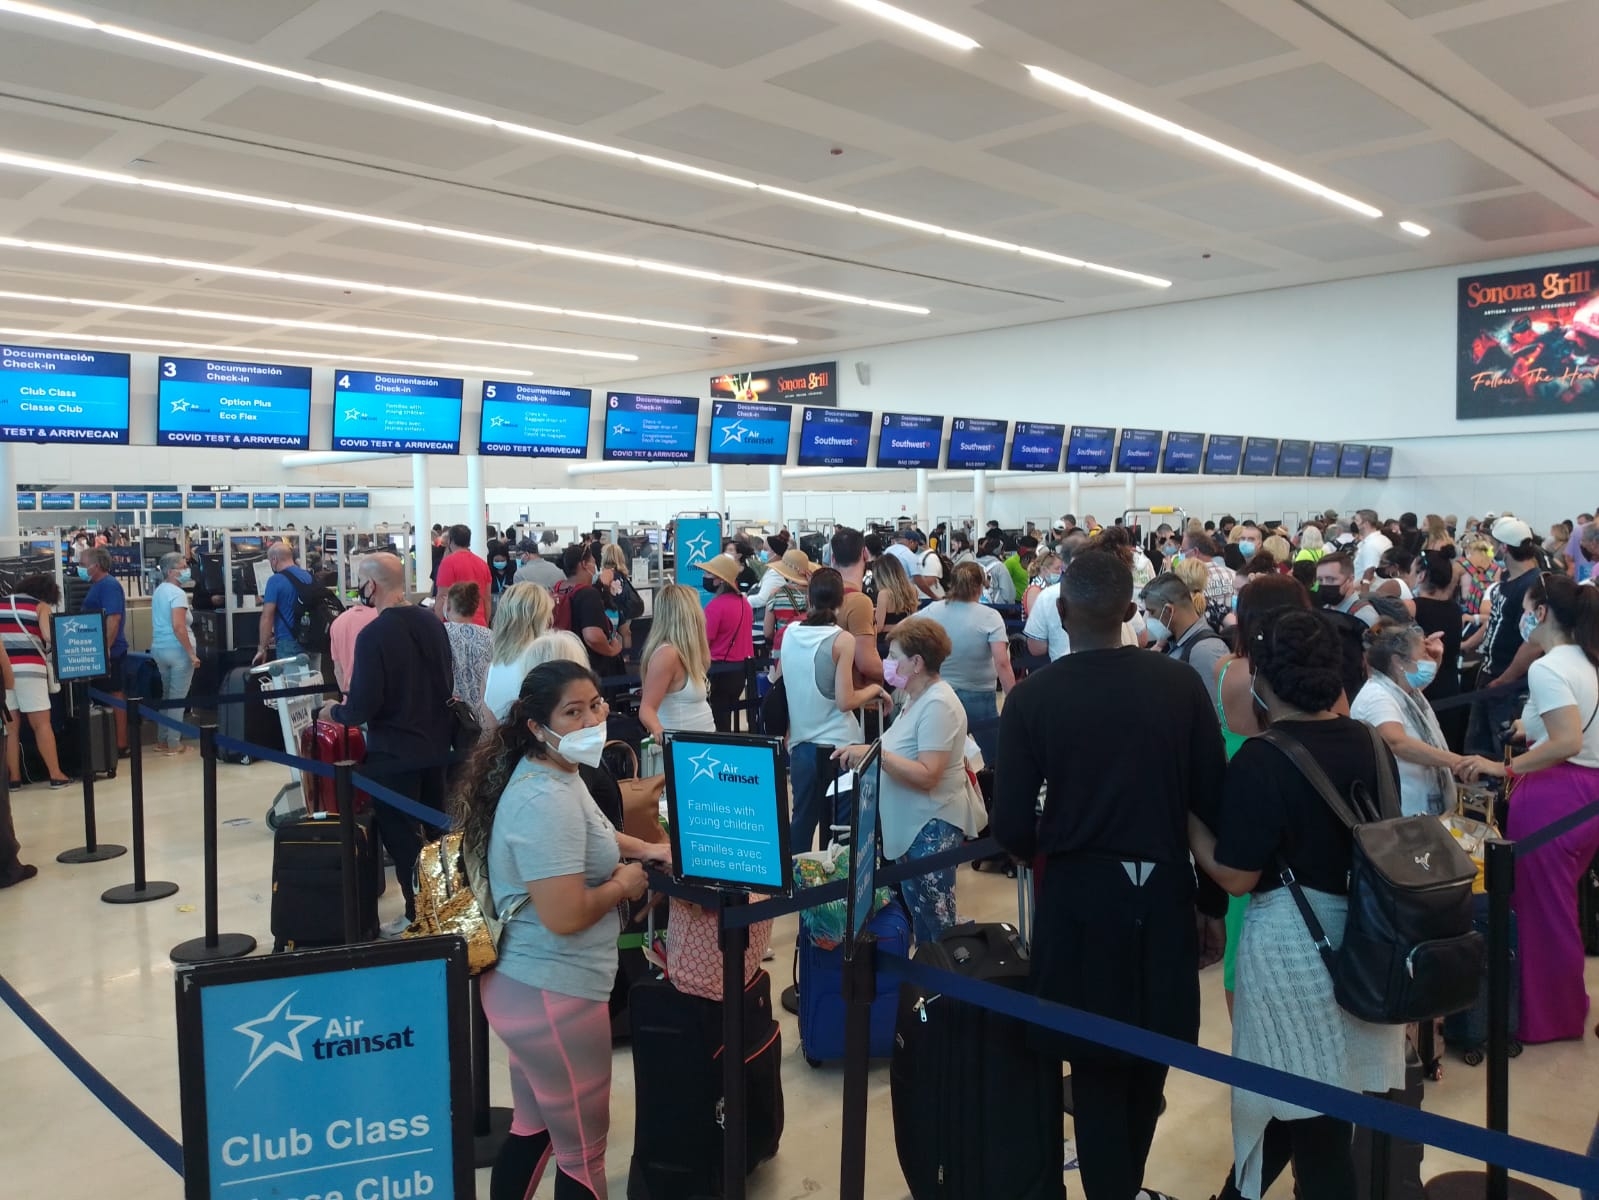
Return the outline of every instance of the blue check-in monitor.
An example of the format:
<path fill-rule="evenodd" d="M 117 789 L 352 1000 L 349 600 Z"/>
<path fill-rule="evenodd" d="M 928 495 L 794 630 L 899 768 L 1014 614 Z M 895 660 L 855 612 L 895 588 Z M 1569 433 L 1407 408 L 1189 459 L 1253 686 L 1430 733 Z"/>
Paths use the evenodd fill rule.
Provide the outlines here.
<path fill-rule="evenodd" d="M 1279 447 L 1278 439 L 1251 436 L 1246 439 L 1243 452 L 1242 475 L 1260 477 L 1273 475 L 1275 471 Z"/>
<path fill-rule="evenodd" d="M 108 491 L 84 491 L 78 493 L 78 506 L 81 511 L 108 511 L 113 508 L 112 493 Z"/>
<path fill-rule="evenodd" d="M 792 407 L 785 404 L 713 399 L 709 438 L 709 462 L 736 465 L 787 465 Z"/>
<path fill-rule="evenodd" d="M 581 388 L 490 380 L 483 383 L 478 452 L 491 456 L 584 459 L 588 452 L 592 391 Z"/>
<path fill-rule="evenodd" d="M 277 492 L 259 492 L 251 494 L 251 508 L 264 509 L 268 508 L 275 509 L 282 507 L 282 494 Z"/>
<path fill-rule="evenodd" d="M 76 492 L 45 491 L 41 494 L 40 503 L 41 511 L 64 511 L 73 510 L 76 506 Z"/>
<path fill-rule="evenodd" d="M 946 466 L 952 470 L 999 469 L 1003 464 L 1009 421 L 1000 419 L 957 417 L 952 419 L 952 430 L 949 438 Z"/>
<path fill-rule="evenodd" d="M 1234 475 L 1238 473 L 1242 459 L 1243 440 L 1242 436 L 1222 435 L 1211 435 L 1208 440 L 1204 462 L 1204 474 Z"/>
<path fill-rule="evenodd" d="M 186 507 L 190 509 L 216 509 L 218 505 L 218 493 L 211 491 L 192 491 L 187 494 Z"/>
<path fill-rule="evenodd" d="M 115 507 L 119 510 L 144 510 L 150 507 L 150 494 L 146 492 L 119 492 L 115 493 Z"/>
<path fill-rule="evenodd" d="M 313 507 L 317 509 L 338 509 L 342 503 L 340 493 L 333 491 L 318 491 L 313 494 Z"/>
<path fill-rule="evenodd" d="M 1367 444 L 1346 443 L 1341 446 L 1337 475 L 1341 478 L 1359 478 L 1365 475 L 1368 452 L 1369 448 Z"/>
<path fill-rule="evenodd" d="M 1159 470 L 1162 444 L 1162 434 L 1161 430 L 1122 428 L 1116 455 L 1116 471 L 1127 473 L 1151 473 Z"/>
<path fill-rule="evenodd" d="M 1281 477 L 1304 477 L 1308 472 L 1310 460 L 1311 442 L 1304 440 L 1284 439 L 1281 444 L 1275 473 Z"/>
<path fill-rule="evenodd" d="M 1116 434 L 1114 427 L 1071 426 L 1067 446 L 1066 470 L 1097 473 L 1108 472 L 1111 466 Z"/>
<path fill-rule="evenodd" d="M 695 462 L 698 437 L 699 397 L 607 393 L 603 447 L 603 456 L 606 460 L 656 462 Z"/>
<path fill-rule="evenodd" d="M 786 895 L 793 887 L 789 845 L 788 794 L 781 739 L 748 735 L 676 732 L 668 736 L 664 756 L 669 830 L 676 873 L 685 883 Z"/>
<path fill-rule="evenodd" d="M 158 491 L 150 493 L 150 508 L 154 511 L 181 511 L 184 507 L 184 493 L 177 491 Z"/>
<path fill-rule="evenodd" d="M 1192 432 L 1171 432 L 1167 434 L 1162 469 L 1165 474 L 1200 474 L 1205 443 L 1205 434 Z"/>
<path fill-rule="evenodd" d="M 343 494 L 343 508 L 359 508 L 364 509 L 369 507 L 370 499 L 370 493 L 366 491 L 348 491 Z"/>
<path fill-rule="evenodd" d="M 873 413 L 864 410 L 842 409 L 820 406 L 804 406 L 802 414 L 797 462 L 802 467 L 830 466 L 860 468 L 867 466 L 871 433 L 873 426 Z"/>
<path fill-rule="evenodd" d="M 38 493 L 29 491 L 17 492 L 16 506 L 18 511 L 36 511 L 38 507 Z"/>
<path fill-rule="evenodd" d="M 1339 461 L 1339 447 L 1338 443 L 1322 442 L 1313 442 L 1308 475 L 1313 478 L 1331 478 L 1336 475 Z"/>
<path fill-rule="evenodd" d="M 1064 424 L 1017 421 L 1014 426 L 1007 469 L 1046 472 L 1059 471 L 1065 433 Z"/>
<path fill-rule="evenodd" d="M 879 441 L 876 462 L 878 468 L 937 468 L 941 457 L 943 438 L 943 416 L 924 414 L 882 413 L 879 422 Z"/>
<path fill-rule="evenodd" d="M 294 491 L 283 493 L 283 509 L 311 509 L 311 493 L 307 491 Z"/>
<path fill-rule="evenodd" d="M 1393 448 L 1389 446 L 1374 446 L 1370 448 L 1366 466 L 1366 477 L 1373 479 L 1385 479 L 1389 478 L 1392 462 Z"/>
<path fill-rule="evenodd" d="M 454 454 L 459 453 L 463 387 L 462 380 L 418 375 L 347 371 L 339 371 L 335 378 L 332 448 L 336 451 Z"/>
<path fill-rule="evenodd" d="M 194 359 L 159 358 L 157 438 L 158 445 L 303 449 L 308 447 L 311 397 L 311 371 L 310 367 Z"/>
<path fill-rule="evenodd" d="M 220 493 L 220 507 L 224 510 L 247 510 L 252 508 L 250 494 L 246 492 L 231 491 Z"/>
<path fill-rule="evenodd" d="M 0 442 L 127 444 L 129 438 L 129 355 L 92 350 L 43 348 L 0 343 Z"/>

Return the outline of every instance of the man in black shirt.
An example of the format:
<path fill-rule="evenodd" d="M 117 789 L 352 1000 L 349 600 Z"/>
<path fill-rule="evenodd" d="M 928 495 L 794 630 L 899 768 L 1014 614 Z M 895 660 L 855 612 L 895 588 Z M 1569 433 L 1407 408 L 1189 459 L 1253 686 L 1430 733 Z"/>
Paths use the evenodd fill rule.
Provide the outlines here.
<path fill-rule="evenodd" d="M 364 771 L 381 784 L 427 806 L 443 811 L 445 796 L 444 759 L 450 754 L 454 719 L 446 705 L 454 690 L 452 654 L 443 623 L 431 612 L 405 602 L 405 568 L 397 555 L 375 552 L 361 557 L 357 573 L 359 599 L 380 613 L 357 635 L 347 701 L 329 708 L 328 719 L 347 725 L 366 725 L 367 758 Z M 417 820 L 380 802 L 374 811 L 378 831 L 392 859 L 405 901 L 407 923 L 414 918 L 413 878 L 424 835 Z M 397 919 L 384 927 L 385 935 L 397 934 L 405 926 Z"/>
<path fill-rule="evenodd" d="M 564 551 L 562 564 L 567 576 L 566 586 L 570 597 L 570 630 L 584 642 L 592 669 L 602 677 L 624 674 L 625 668 L 622 656 L 623 644 L 606 612 L 605 598 L 613 578 L 612 570 L 602 568 L 584 546 L 572 545 Z"/>
<path fill-rule="evenodd" d="M 1062 579 L 1059 607 L 1073 652 L 1016 685 L 1002 712 L 992 827 L 1001 845 L 1022 861 L 1043 857 L 1032 963 L 1034 991 L 1040 996 L 1194 1043 L 1199 1031 L 1199 966 L 1221 957 L 1225 896 L 1209 879 L 1196 882 L 1188 850 L 1187 818 L 1191 812 L 1211 823 L 1219 808 L 1225 765 L 1217 717 L 1197 672 L 1167 657 L 1121 646 L 1122 623 L 1133 616 L 1131 571 L 1115 554 L 1076 554 Z M 1076 1136 L 1086 1200 L 1133 1200 L 1141 1189 L 1168 1068 L 1107 1050 L 1097 1044 L 1033 1030 L 1038 1049 L 1072 1062 Z M 1143 730 L 1162 730 L 1162 742 L 1153 753 Z M 1196 897 L 1205 915 L 1196 920 Z"/>

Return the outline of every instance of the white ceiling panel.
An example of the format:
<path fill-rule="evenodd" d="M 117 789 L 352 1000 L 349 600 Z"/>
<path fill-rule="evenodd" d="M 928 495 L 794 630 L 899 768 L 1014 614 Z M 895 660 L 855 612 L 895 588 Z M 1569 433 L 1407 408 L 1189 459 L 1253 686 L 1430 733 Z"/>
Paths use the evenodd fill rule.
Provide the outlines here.
<path fill-rule="evenodd" d="M 732 239 L 717 239 L 663 231 L 650 231 L 616 243 L 615 252 L 635 257 L 680 264 L 726 274 L 765 277 L 802 261 L 792 254 L 781 253 Z"/>
<path fill-rule="evenodd" d="M 943 287 L 919 295 L 917 302 L 925 305 L 938 313 L 949 312 L 989 317 L 1004 314 L 1023 314 L 1026 321 L 1048 319 L 1050 306 L 1042 302 L 1021 297 L 1003 292 L 964 287 Z"/>
<path fill-rule="evenodd" d="M 0 107 L 0 146 L 7 150 L 70 160 L 85 154 L 112 136 L 113 131 L 104 122 L 96 123 L 92 118 L 74 119 L 69 114 L 49 115 L 32 106 L 18 104 Z"/>
<path fill-rule="evenodd" d="M 1327 215 L 1326 207 L 1305 194 L 1282 187 L 1265 188 L 1245 181 L 1229 180 L 1164 194 L 1146 202 L 1171 212 L 1222 229 L 1243 233 L 1252 233 L 1312 221 Z"/>
<path fill-rule="evenodd" d="M 1355 183 L 1403 202 L 1422 204 L 1453 196 L 1466 195 L 1512 186 L 1517 182 L 1514 178 L 1451 141 L 1443 140 L 1342 159 L 1330 165 L 1339 175 Z"/>
<path fill-rule="evenodd" d="M 895 212 L 916 212 L 924 219 L 963 227 L 1037 213 L 1049 207 L 1047 202 L 926 168 L 914 169 L 880 176 L 838 188 L 837 194 L 866 207 Z"/>
<path fill-rule="evenodd" d="M 1293 47 L 1217 0 L 1076 0 L 1072 3 L 1041 3 L 1037 0 L 985 0 L 977 10 L 1074 56 L 1147 86 L 1158 87 L 1214 71 L 1235 67 L 1291 51 Z"/>
<path fill-rule="evenodd" d="M 1100 190 L 1123 194 L 1209 176 L 1217 173 L 1216 162 L 1144 141 L 1122 130 L 1095 123 L 1085 123 L 987 147 L 986 152 L 1050 175 Z"/>
<path fill-rule="evenodd" d="M 175 205 L 171 197 L 153 191 L 103 185 L 83 188 L 61 206 L 64 211 L 77 210 L 120 218 L 141 220 L 184 231 L 192 231 L 197 227 L 231 234 L 242 248 L 256 239 L 289 236 L 313 229 L 318 223 L 317 219 L 279 210 L 216 203 Z"/>
<path fill-rule="evenodd" d="M 159 141 L 139 156 L 147 161 L 129 168 L 136 173 L 238 191 L 259 193 L 278 198 L 345 207 L 363 208 L 384 203 L 410 186 L 411 182 L 378 172 L 360 172 L 325 161 L 301 159 L 291 154 L 266 150 L 252 151 L 217 144 L 213 139 L 175 140 Z"/>
<path fill-rule="evenodd" d="M 895 45 L 875 41 L 774 77 L 773 84 L 848 111 L 951 141 L 963 140 L 1054 115 L 1058 109 Z"/>
<path fill-rule="evenodd" d="M 393 13 L 377 13 L 312 54 L 314 61 L 474 101 L 525 119 L 530 116 L 575 126 L 612 114 L 659 94 L 655 89 L 618 76 L 535 53 L 525 47 L 496 42 Z"/>
<path fill-rule="evenodd" d="M 1045 303 L 1049 300 L 1071 303 L 1097 298 L 1124 299 L 1145 290 L 1136 284 L 1100 274 L 1070 269 L 1036 270 L 1008 276 L 995 284 L 996 288 L 1048 298 L 1044 301 L 1030 301 L 1018 295 L 1015 302 L 1019 304 Z"/>
<path fill-rule="evenodd" d="M 686 182 L 683 177 L 661 171 L 626 167 L 609 160 L 568 155 L 509 171 L 499 178 L 533 194 L 568 197 L 604 211 L 633 214 L 657 219 L 689 216 L 726 205 L 737 198 L 721 187 Z"/>
<path fill-rule="evenodd" d="M 824 213 L 780 205 L 770 205 L 764 207 L 723 217 L 716 222 L 718 226 L 788 246 L 818 249 L 830 253 L 853 253 L 903 240 L 904 231 L 888 225 L 862 221 L 841 221 Z"/>
<path fill-rule="evenodd" d="M 1593 49 L 1595 32 L 1599 29 L 1599 5 L 1593 0 L 1566 0 L 1546 7 L 1514 11 L 1504 16 L 1440 33 L 1437 39 L 1497 86 L 1526 105 L 1535 107 L 1562 103 L 1594 94 Z"/>
<path fill-rule="evenodd" d="M 757 119 L 713 105 L 701 104 L 623 131 L 620 135 L 643 145 L 731 167 L 736 174 L 811 182 L 862 169 L 884 161 L 884 156 L 852 146 L 843 148 L 836 140 Z M 846 149 L 843 155 L 832 155 L 833 148 Z"/>
<path fill-rule="evenodd" d="M 1375 140 L 1410 135 L 1424 128 L 1418 120 L 1326 64 L 1312 64 L 1184 97 L 1185 105 L 1292 153 L 1316 153 L 1337 150 Z"/>
<path fill-rule="evenodd" d="M 36 189 L 44 185 L 48 181 L 43 176 L 30 173 L 13 173 L 0 171 L 0 199 L 13 200 L 20 200 Z"/>
<path fill-rule="evenodd" d="M 66 220 L 51 216 L 29 221 L 7 232 L 29 240 L 85 245 L 124 251 L 151 253 L 154 246 L 165 256 L 211 261 L 226 261 L 238 254 L 243 247 L 239 238 L 195 228 L 186 228 L 184 234 L 162 234 L 158 239 L 142 229 L 126 228 L 110 223 Z M 4 224 L 4 213 L 0 211 L 0 224 Z"/>
<path fill-rule="evenodd" d="M 1178 281 L 1199 284 L 1223 283 L 1243 278 L 1269 276 L 1271 269 L 1259 263 L 1221 252 L 1204 252 L 1191 248 L 1178 248 L 1143 256 L 1131 261 L 1128 265 Z M 1168 290 L 1182 294 L 1178 288 Z"/>
<path fill-rule="evenodd" d="M 555 15 L 645 45 L 721 68 L 734 67 L 830 29 L 834 23 L 778 0 L 697 0 L 692 4 L 642 0 L 515 0 L 519 6 Z"/>
<path fill-rule="evenodd" d="M 1066 255 L 1103 261 L 1116 261 L 1124 256 L 1168 244 L 1175 239 L 1156 230 L 1132 225 L 1081 212 L 1066 212 L 1005 223 L 996 229 L 995 237 L 1053 250 Z"/>
<path fill-rule="evenodd" d="M 1492 241 L 1568 232 L 1584 228 L 1587 222 L 1542 195 L 1526 193 L 1434 207 L 1431 211 L 1437 219 L 1485 241 Z"/>
<path fill-rule="evenodd" d="M 419 263 L 397 265 L 390 263 L 379 264 L 353 251 L 319 244 L 315 250 L 288 251 L 263 258 L 253 265 L 269 270 L 291 272 L 408 287 L 437 287 L 441 281 L 438 269 Z M 507 265 L 502 258 L 500 266 Z"/>
<path fill-rule="evenodd" d="M 1551 118 L 1549 123 L 1588 152 L 1594 159 L 1599 159 L 1599 108 Z"/>
<path fill-rule="evenodd" d="M 1387 0 L 1391 6 L 1405 15 L 1414 19 L 1433 15 L 1461 7 L 1471 0 Z"/>
<path fill-rule="evenodd" d="M 1390 258 L 1401 251 L 1419 252 L 1419 242 L 1396 230 L 1390 237 L 1383 231 L 1390 227 L 1375 228 L 1371 225 L 1339 222 L 1310 228 L 1291 230 L 1262 235 L 1263 241 L 1288 251 L 1325 262 L 1336 262 L 1385 256 Z"/>
<path fill-rule="evenodd" d="M 24 88 L 144 111 L 155 110 L 200 80 L 203 74 L 162 60 L 116 53 L 69 33 L 62 39 L 40 36 L 27 27 L 7 26 L 0 33 L 0 77 L 9 91 Z"/>
<path fill-rule="evenodd" d="M 374 263 L 400 262 L 424 260 L 463 271 L 471 269 L 487 270 L 500 268 L 513 261 L 538 261 L 534 255 L 518 255 L 506 248 L 414 236 L 400 231 L 391 231 L 364 226 L 357 226 L 333 232 L 322 239 L 322 244 L 370 253 Z"/>
<path fill-rule="evenodd" d="M 83 8 L 112 19 L 137 20 L 141 25 L 158 24 L 189 33 L 249 43 L 257 41 L 312 6 L 316 0 L 253 0 L 229 2 L 218 0 L 95 0 Z"/>
<path fill-rule="evenodd" d="M 305 142 L 349 153 L 359 160 L 387 159 L 439 171 L 460 170 L 506 153 L 513 148 L 508 139 L 468 131 L 457 125 L 446 125 L 399 115 L 392 109 L 311 96 L 296 91 L 257 86 L 209 115 L 213 123 L 292 142 Z"/>
<path fill-rule="evenodd" d="M 429 194 L 404 205 L 394 206 L 393 213 L 442 226 L 565 245 L 587 245 L 601 239 L 615 239 L 633 232 L 637 226 L 616 218 L 591 215 L 568 205 L 477 193 L 459 189 L 448 195 Z"/>

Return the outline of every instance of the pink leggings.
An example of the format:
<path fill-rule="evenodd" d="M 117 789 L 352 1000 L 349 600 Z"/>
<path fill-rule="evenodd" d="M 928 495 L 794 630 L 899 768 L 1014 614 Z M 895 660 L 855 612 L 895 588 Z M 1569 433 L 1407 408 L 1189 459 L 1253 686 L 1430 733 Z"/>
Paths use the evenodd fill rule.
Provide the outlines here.
<path fill-rule="evenodd" d="M 485 972 L 480 991 L 488 1023 L 509 1050 L 514 1111 L 512 1135 L 525 1137 L 549 1130 L 555 1158 L 561 1171 L 586 1185 L 598 1200 L 607 1200 L 605 1164 L 612 1066 L 611 1026 L 607 1002 L 581 999 L 528 986 L 497 971 Z"/>

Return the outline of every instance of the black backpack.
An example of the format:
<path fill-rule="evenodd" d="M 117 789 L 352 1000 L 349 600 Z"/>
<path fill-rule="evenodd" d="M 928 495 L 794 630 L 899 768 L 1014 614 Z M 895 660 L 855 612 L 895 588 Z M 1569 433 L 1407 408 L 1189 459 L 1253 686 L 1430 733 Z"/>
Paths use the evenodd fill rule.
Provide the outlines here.
<path fill-rule="evenodd" d="M 301 581 L 290 568 L 284 572 L 296 594 L 295 610 L 290 624 L 294 631 L 295 640 L 305 652 L 317 654 L 329 653 L 331 649 L 330 629 L 333 623 L 344 611 L 344 606 L 332 590 L 322 584 Z"/>
<path fill-rule="evenodd" d="M 1274 727 L 1261 737 L 1286 755 L 1351 833 L 1353 852 L 1348 891 L 1348 912 L 1342 945 L 1336 952 L 1288 865 L 1278 862 L 1281 881 L 1292 895 L 1332 977 L 1337 1004 L 1357 1018 L 1376 1024 L 1406 1024 L 1445 1016 L 1468 1009 L 1476 1002 L 1486 967 L 1486 940 L 1473 928 L 1473 888 L 1477 867 L 1435 815 L 1401 816 L 1388 748 L 1374 728 L 1361 724 L 1372 741 L 1380 787 L 1376 803 L 1360 783 L 1345 798 L 1302 744 Z"/>
<path fill-rule="evenodd" d="M 1197 635 L 1190 640 L 1180 645 L 1173 656 L 1176 660 L 1186 664 L 1190 662 L 1193 651 L 1200 644 L 1206 641 L 1215 640 L 1227 645 L 1227 640 L 1204 624 Z"/>

